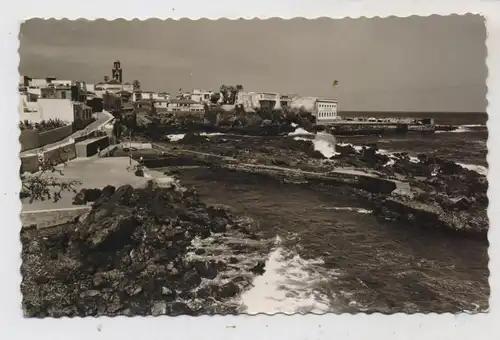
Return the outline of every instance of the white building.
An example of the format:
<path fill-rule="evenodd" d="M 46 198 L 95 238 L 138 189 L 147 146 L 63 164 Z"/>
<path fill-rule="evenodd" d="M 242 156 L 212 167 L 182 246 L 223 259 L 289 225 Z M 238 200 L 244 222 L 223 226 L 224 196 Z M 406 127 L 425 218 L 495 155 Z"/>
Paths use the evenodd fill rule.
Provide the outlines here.
<path fill-rule="evenodd" d="M 194 101 L 190 99 L 170 99 L 168 103 L 167 110 L 167 111 L 172 112 L 204 112 L 204 104 Z"/>
<path fill-rule="evenodd" d="M 315 115 L 318 122 L 326 121 L 330 120 L 334 120 L 338 118 L 338 114 L 337 109 L 338 103 L 336 100 L 324 99 L 318 99 L 315 103 L 315 109 L 313 113 Z"/>
<path fill-rule="evenodd" d="M 55 79 L 57 80 L 53 80 L 49 83 L 57 87 L 58 86 L 72 86 L 74 84 L 72 80 L 59 80 Z"/>
<path fill-rule="evenodd" d="M 28 102 L 29 101 L 36 101 L 40 98 L 42 97 L 41 89 L 39 88 L 34 88 L 28 87 L 26 93 Z"/>
<path fill-rule="evenodd" d="M 317 121 L 323 121 L 334 120 L 338 118 L 338 101 L 331 99 L 322 99 L 315 97 L 304 97 L 296 96 L 291 100 L 290 105 L 291 108 L 297 110 L 303 110 L 312 113 L 317 119 Z"/>
<path fill-rule="evenodd" d="M 94 92 L 105 92 L 116 93 L 120 91 L 125 91 L 132 92 L 133 90 L 133 85 L 129 83 L 121 83 L 114 79 L 112 79 L 107 82 L 101 82 L 94 85 Z"/>
<path fill-rule="evenodd" d="M 94 92 L 95 90 L 95 84 L 91 84 L 87 83 L 86 86 L 87 91 L 90 92 Z"/>
<path fill-rule="evenodd" d="M 170 95 L 169 93 L 164 92 L 144 91 L 134 91 L 132 95 L 132 101 L 135 102 L 141 100 L 169 100 L 171 96 Z"/>
<path fill-rule="evenodd" d="M 215 93 L 211 90 L 206 91 L 208 90 L 193 89 L 190 99 L 195 101 L 198 102 L 205 103 L 209 103 L 211 98 L 211 96 Z"/>
<path fill-rule="evenodd" d="M 34 88 L 42 88 L 47 87 L 49 83 L 47 80 L 48 79 L 40 78 L 33 78 L 29 80 L 28 85 L 29 87 Z"/>
<path fill-rule="evenodd" d="M 246 112 L 251 112 L 261 108 L 269 108 L 275 110 L 280 110 L 286 107 L 289 107 L 292 100 L 292 95 L 283 94 L 272 92 L 247 92 L 241 91 L 237 93 L 236 98 L 235 105 L 242 105 Z"/>
<path fill-rule="evenodd" d="M 153 101 L 153 105 L 156 109 L 165 110 L 163 111 L 168 111 L 169 104 L 169 100 L 167 99 L 157 99 Z"/>
<path fill-rule="evenodd" d="M 21 96 L 19 109 L 20 117 L 19 116 L 20 121 L 29 121 L 33 123 L 39 123 L 42 121 L 47 121 L 51 119 L 55 120 L 57 119 L 67 123 L 73 123 L 75 119 L 75 111 L 74 104 L 68 99 L 40 99 L 36 102 L 27 102 L 23 96 Z"/>

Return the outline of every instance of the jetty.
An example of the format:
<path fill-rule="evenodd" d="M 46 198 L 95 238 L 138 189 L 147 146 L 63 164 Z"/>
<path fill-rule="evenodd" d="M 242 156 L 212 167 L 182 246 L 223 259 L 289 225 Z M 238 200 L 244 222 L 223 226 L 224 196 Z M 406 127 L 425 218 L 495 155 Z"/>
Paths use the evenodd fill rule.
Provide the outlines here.
<path fill-rule="evenodd" d="M 433 133 L 436 131 L 436 126 L 433 118 L 424 118 L 420 119 L 414 118 L 378 118 L 356 117 L 351 117 L 349 118 L 345 118 L 333 119 L 329 121 L 324 121 L 316 125 L 320 129 L 325 130 L 330 133 L 336 135 L 372 135 L 395 134 L 402 134 L 410 132 Z"/>

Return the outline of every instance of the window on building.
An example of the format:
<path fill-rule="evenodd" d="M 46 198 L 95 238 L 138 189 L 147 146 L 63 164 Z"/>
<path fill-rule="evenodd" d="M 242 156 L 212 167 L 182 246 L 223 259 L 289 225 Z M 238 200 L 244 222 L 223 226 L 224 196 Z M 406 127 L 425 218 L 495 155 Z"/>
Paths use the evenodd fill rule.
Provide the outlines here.
<path fill-rule="evenodd" d="M 61 97 L 62 99 L 66 99 L 66 92 L 64 91 L 61 92 Z"/>

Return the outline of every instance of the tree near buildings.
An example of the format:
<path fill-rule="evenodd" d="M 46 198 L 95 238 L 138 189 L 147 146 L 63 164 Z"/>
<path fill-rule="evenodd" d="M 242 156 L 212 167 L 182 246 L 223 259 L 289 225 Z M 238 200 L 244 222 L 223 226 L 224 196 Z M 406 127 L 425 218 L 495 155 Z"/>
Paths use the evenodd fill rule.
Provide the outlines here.
<path fill-rule="evenodd" d="M 139 91 L 141 89 L 141 85 L 139 81 L 137 80 L 133 80 L 132 84 L 133 86 L 133 90 L 135 91 Z"/>
<path fill-rule="evenodd" d="M 231 85 L 221 85 L 220 90 L 223 100 L 223 104 L 227 104 L 234 105 L 236 101 L 236 99 L 238 92 L 243 91 L 243 85 L 239 84 L 235 86 Z"/>
<path fill-rule="evenodd" d="M 237 92 L 238 92 L 236 88 L 236 87 L 231 85 L 231 86 L 228 87 L 229 94 L 228 103 L 226 103 L 232 105 L 235 104 Z"/>
<path fill-rule="evenodd" d="M 212 109 L 206 102 L 204 105 L 204 121 L 208 123 L 209 125 L 214 126 L 217 124 L 217 119 L 218 113 L 216 109 Z"/>
<path fill-rule="evenodd" d="M 210 102 L 213 104 L 217 104 L 221 97 L 221 93 L 213 93 L 210 98 Z"/>
<path fill-rule="evenodd" d="M 227 104 L 228 103 L 229 95 L 229 90 L 227 85 L 221 85 L 220 90 L 219 90 L 222 96 L 222 102 L 223 104 Z"/>
<path fill-rule="evenodd" d="M 59 176 L 63 176 L 63 172 L 55 167 L 54 163 L 45 160 L 42 152 L 39 157 L 38 163 L 39 165 L 39 171 L 35 173 L 21 173 L 21 180 L 22 184 L 20 194 L 20 199 L 25 199 L 29 202 L 51 200 L 55 203 L 61 199 L 61 195 L 64 191 L 77 193 L 75 187 L 82 183 L 77 180 L 64 180 L 63 178 L 50 176 L 50 174 L 59 174 Z M 58 152 L 61 153 L 65 152 L 64 148 Z"/>

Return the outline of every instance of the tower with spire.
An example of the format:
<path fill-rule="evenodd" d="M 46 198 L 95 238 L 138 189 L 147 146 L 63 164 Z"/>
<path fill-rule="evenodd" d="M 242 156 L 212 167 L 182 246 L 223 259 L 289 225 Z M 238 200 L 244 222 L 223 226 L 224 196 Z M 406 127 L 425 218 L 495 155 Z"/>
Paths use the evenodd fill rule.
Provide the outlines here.
<path fill-rule="evenodd" d="M 112 75 L 112 79 L 113 79 L 118 82 L 121 83 L 123 82 L 122 70 L 120 61 L 119 60 L 115 60 L 113 64 Z"/>

